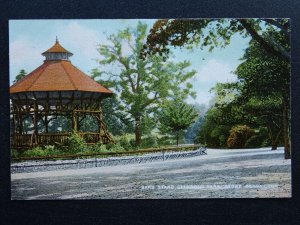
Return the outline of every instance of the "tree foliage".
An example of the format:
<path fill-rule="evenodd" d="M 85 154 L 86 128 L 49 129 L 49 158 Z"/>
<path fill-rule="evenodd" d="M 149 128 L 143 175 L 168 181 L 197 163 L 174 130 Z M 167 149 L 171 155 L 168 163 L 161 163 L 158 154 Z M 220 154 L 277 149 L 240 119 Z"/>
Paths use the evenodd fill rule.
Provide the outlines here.
<path fill-rule="evenodd" d="M 211 145 L 225 146 L 221 140 L 228 139 L 228 147 L 235 146 L 237 142 L 231 137 L 228 131 L 234 129 L 238 124 L 243 124 L 255 129 L 258 133 L 249 139 L 248 142 L 243 141 L 243 145 L 254 147 L 264 146 L 267 142 L 272 145 L 272 149 L 276 149 L 278 144 L 285 142 L 285 150 L 289 152 L 289 131 L 285 128 L 289 123 L 289 118 L 285 114 L 289 109 L 290 75 L 290 64 L 283 59 L 276 56 L 270 56 L 266 50 L 265 51 L 257 41 L 253 39 L 246 50 L 241 63 L 236 69 L 235 73 L 239 81 L 232 83 L 227 83 L 217 84 L 212 90 L 216 95 L 213 106 L 208 112 L 201 130 L 198 137 L 198 141 L 207 142 Z M 287 45 L 281 33 L 272 31 L 266 31 L 261 37 L 273 36 L 276 41 L 282 45 Z M 221 128 L 225 128 L 221 133 Z M 240 142 L 239 146 L 242 146 Z"/>
<path fill-rule="evenodd" d="M 254 130 L 249 127 L 245 125 L 238 125 L 231 128 L 230 133 L 227 142 L 227 147 L 230 148 L 244 148 L 246 144 L 250 137 L 252 137 L 254 134 Z"/>
<path fill-rule="evenodd" d="M 108 69 L 97 74 L 94 78 L 100 77 L 101 79 L 105 76 L 113 86 L 115 91 L 118 95 L 119 105 L 128 116 L 128 118 L 134 126 L 136 138 L 136 145 L 141 145 L 142 125 L 146 115 L 152 115 L 156 111 L 159 104 L 167 99 L 171 97 L 176 97 L 185 98 L 190 95 L 194 96 L 195 94 L 192 90 L 193 85 L 187 81 L 195 75 L 196 71 L 188 71 L 190 63 L 186 61 L 177 63 L 170 60 L 164 62 L 162 57 L 153 55 L 141 60 L 140 55 L 146 41 L 147 31 L 147 26 L 139 22 L 136 28 L 128 28 L 117 33 L 109 36 L 110 45 L 100 45 L 98 50 L 102 58 L 99 61 L 100 65 L 113 65 L 113 70 Z"/>
<path fill-rule="evenodd" d="M 14 83 L 15 83 L 24 78 L 27 74 L 27 72 L 23 69 L 20 70 L 20 71 L 13 82 Z"/>
<path fill-rule="evenodd" d="M 244 36 L 251 36 L 253 40 L 256 40 L 259 44 L 269 55 L 273 55 L 286 61 L 290 61 L 290 56 L 289 52 L 290 48 L 289 43 L 287 45 L 283 45 L 279 42 L 276 41 L 272 35 L 266 37 L 259 34 L 266 30 L 279 31 L 285 40 L 289 41 L 290 38 L 290 25 L 288 19 L 189 19 L 166 19 L 164 20 L 158 20 L 153 26 L 147 38 L 147 43 L 141 56 L 144 57 L 148 54 L 157 54 L 164 55 L 168 54 L 170 50 L 169 46 L 185 46 L 189 48 L 197 47 L 201 48 L 208 47 L 210 51 L 219 46 L 224 47 L 230 43 L 230 39 L 234 34 L 238 33 Z"/>
<path fill-rule="evenodd" d="M 184 130 L 188 128 L 195 120 L 199 115 L 197 111 L 191 106 L 185 103 L 180 100 L 175 100 L 167 102 L 166 102 L 162 108 L 159 114 L 159 120 L 161 125 L 160 129 L 163 131 L 175 133 L 176 134 L 177 144 L 178 145 L 179 136 L 179 132 Z"/>
<path fill-rule="evenodd" d="M 290 63 L 278 57 L 268 55 L 266 51 L 260 47 L 260 45 L 257 41 L 252 40 L 249 47 L 246 51 L 242 60 L 245 60 L 238 67 L 235 73 L 236 73 L 242 85 L 240 97 L 238 99 L 238 103 L 243 105 L 246 112 L 256 117 L 260 120 L 260 124 L 267 127 L 272 144 L 272 149 L 276 149 L 280 140 L 284 140 L 285 146 L 285 152 L 286 158 L 290 158 L 289 136 L 290 136 L 288 127 L 290 122 L 289 116 L 290 94 Z M 280 32 L 268 31 L 262 36 L 271 36 L 279 43 L 283 46 L 287 46 L 288 42 Z"/>

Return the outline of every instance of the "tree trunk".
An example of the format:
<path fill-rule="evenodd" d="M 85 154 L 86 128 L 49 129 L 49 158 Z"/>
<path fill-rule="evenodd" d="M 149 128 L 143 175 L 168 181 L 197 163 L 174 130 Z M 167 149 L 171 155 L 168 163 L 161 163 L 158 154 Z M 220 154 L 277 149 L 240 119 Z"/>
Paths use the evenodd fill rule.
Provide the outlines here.
<path fill-rule="evenodd" d="M 272 120 L 270 116 L 269 118 L 268 124 L 267 126 L 269 137 L 271 141 L 271 150 L 277 150 L 278 145 L 278 141 L 280 137 L 281 136 L 282 128 L 277 132 L 274 131 L 274 129 L 272 129 Z M 275 135 L 276 133 L 276 137 Z"/>
<path fill-rule="evenodd" d="M 273 138 L 272 141 L 272 150 L 277 150 L 278 145 L 278 141 L 281 136 L 282 129 L 280 129 L 276 136 L 276 138 Z"/>
<path fill-rule="evenodd" d="M 271 150 L 276 150 L 277 148 L 277 142 L 273 134 L 272 129 L 272 123 L 270 117 L 268 123 L 267 127 L 269 136 L 269 137 L 271 141 Z"/>
<path fill-rule="evenodd" d="M 271 150 L 277 150 L 277 142 L 274 140 L 272 140 L 272 146 Z"/>
<path fill-rule="evenodd" d="M 289 134 L 289 119 L 287 101 L 284 100 L 283 119 L 283 125 L 284 147 L 284 151 L 285 159 L 290 159 L 291 157 L 290 145 Z"/>
<path fill-rule="evenodd" d="M 74 110 L 72 113 L 72 132 L 78 132 L 78 131 L 77 116 L 75 112 Z"/>
<path fill-rule="evenodd" d="M 177 131 L 176 136 L 176 143 L 178 147 L 179 144 L 179 131 Z"/>
<path fill-rule="evenodd" d="M 136 117 L 135 120 L 135 136 L 136 146 L 140 146 L 141 144 L 141 135 L 142 137 L 141 129 L 140 125 L 141 125 L 140 117 Z"/>

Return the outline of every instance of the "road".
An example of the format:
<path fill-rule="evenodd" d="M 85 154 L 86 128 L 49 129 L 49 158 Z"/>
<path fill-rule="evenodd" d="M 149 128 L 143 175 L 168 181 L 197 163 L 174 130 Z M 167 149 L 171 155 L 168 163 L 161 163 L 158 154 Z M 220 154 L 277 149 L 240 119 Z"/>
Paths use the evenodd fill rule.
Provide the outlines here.
<path fill-rule="evenodd" d="M 21 173 L 12 174 L 11 179 L 11 195 L 13 200 L 58 199 L 136 199 L 144 198 L 149 199 L 196 198 L 266 198 L 291 197 L 291 160 L 284 160 L 283 149 L 281 148 L 275 151 L 271 151 L 269 147 L 259 149 L 233 150 L 224 150 L 208 149 L 208 154 L 195 157 L 157 162 L 148 163 L 84 169 L 51 171 L 43 172 Z"/>

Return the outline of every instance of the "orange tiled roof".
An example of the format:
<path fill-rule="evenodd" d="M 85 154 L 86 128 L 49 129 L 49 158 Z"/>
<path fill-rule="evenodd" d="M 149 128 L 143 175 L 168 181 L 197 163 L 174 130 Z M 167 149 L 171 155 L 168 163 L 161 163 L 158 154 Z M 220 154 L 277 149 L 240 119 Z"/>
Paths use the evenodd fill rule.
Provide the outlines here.
<path fill-rule="evenodd" d="M 46 51 L 41 54 L 44 55 L 46 53 L 64 53 L 62 52 L 73 54 L 61 46 L 59 42 L 56 40 L 56 43 L 50 48 Z"/>
<path fill-rule="evenodd" d="M 19 81 L 10 87 L 10 93 L 26 92 L 33 91 L 63 91 L 72 90 L 93 92 L 97 92 L 109 94 L 112 94 L 112 91 L 104 87 L 98 83 L 90 77 L 71 64 L 71 62 L 66 60 L 59 60 L 55 61 L 44 61 L 44 64 L 43 64 Z"/>

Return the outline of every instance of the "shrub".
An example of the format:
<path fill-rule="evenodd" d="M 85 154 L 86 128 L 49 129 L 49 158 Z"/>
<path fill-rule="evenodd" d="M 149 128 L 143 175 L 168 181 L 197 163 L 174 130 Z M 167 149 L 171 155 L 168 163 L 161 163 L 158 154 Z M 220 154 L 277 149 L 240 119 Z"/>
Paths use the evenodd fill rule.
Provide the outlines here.
<path fill-rule="evenodd" d="M 247 140 L 245 144 L 246 149 L 247 148 L 250 148 L 263 147 L 263 143 L 265 139 L 266 138 L 262 135 L 261 134 L 257 135 L 254 135 Z"/>
<path fill-rule="evenodd" d="M 131 139 L 129 142 L 132 147 L 135 148 L 136 148 L 136 146 L 135 139 Z"/>
<path fill-rule="evenodd" d="M 72 153 L 76 153 L 85 151 L 87 149 L 87 145 L 84 139 L 77 133 L 73 132 L 69 138 L 68 139 L 68 152 Z"/>
<path fill-rule="evenodd" d="M 270 138 L 267 138 L 263 140 L 261 147 L 266 147 L 271 146 L 271 142 Z"/>
<path fill-rule="evenodd" d="M 119 144 L 121 143 L 110 143 L 106 145 L 106 147 L 110 152 L 119 151 L 124 151 L 124 148 Z"/>
<path fill-rule="evenodd" d="M 89 147 L 89 149 L 93 152 L 106 152 L 108 151 L 106 147 L 107 146 L 103 144 L 99 142 L 97 143 L 96 144 Z"/>
<path fill-rule="evenodd" d="M 129 136 L 125 135 L 121 136 L 121 137 L 118 142 L 125 150 L 132 150 L 134 148 L 131 143 L 131 139 L 132 140 Z"/>
<path fill-rule="evenodd" d="M 244 148 L 247 141 L 250 137 L 254 135 L 254 130 L 245 125 L 237 125 L 230 130 L 230 134 L 228 138 L 227 143 L 228 148 Z"/>
<path fill-rule="evenodd" d="M 255 135 L 251 137 L 246 141 L 245 146 L 245 148 L 251 148 L 260 147 L 261 145 L 261 140 L 259 135 Z"/>
<path fill-rule="evenodd" d="M 48 155 L 58 155 L 62 153 L 58 148 L 55 147 L 57 146 L 51 145 L 46 145 L 44 148 L 45 154 Z"/>
<path fill-rule="evenodd" d="M 20 156 L 22 154 L 18 151 L 19 150 L 13 149 L 11 151 L 11 156 L 12 158 L 16 158 Z"/>
<path fill-rule="evenodd" d="M 14 152 L 14 157 L 41 157 L 55 155 L 59 155 L 63 153 L 53 145 L 48 145 L 43 147 L 39 146 L 27 150 L 22 153 L 19 152 L 15 153 Z"/>
<path fill-rule="evenodd" d="M 158 139 L 157 143 L 158 141 L 158 145 L 164 145 L 162 146 L 167 145 L 171 145 L 175 144 L 175 140 L 170 138 L 169 136 L 165 136 L 163 137 L 159 139 Z"/>
<path fill-rule="evenodd" d="M 149 136 L 142 139 L 142 146 L 140 147 L 144 148 L 147 148 L 158 147 L 158 138 L 156 136 L 152 135 Z"/>
<path fill-rule="evenodd" d="M 40 157 L 47 156 L 47 153 L 42 147 L 38 146 L 36 147 L 35 147 L 31 149 L 29 149 L 27 150 L 22 153 L 22 157 Z"/>

